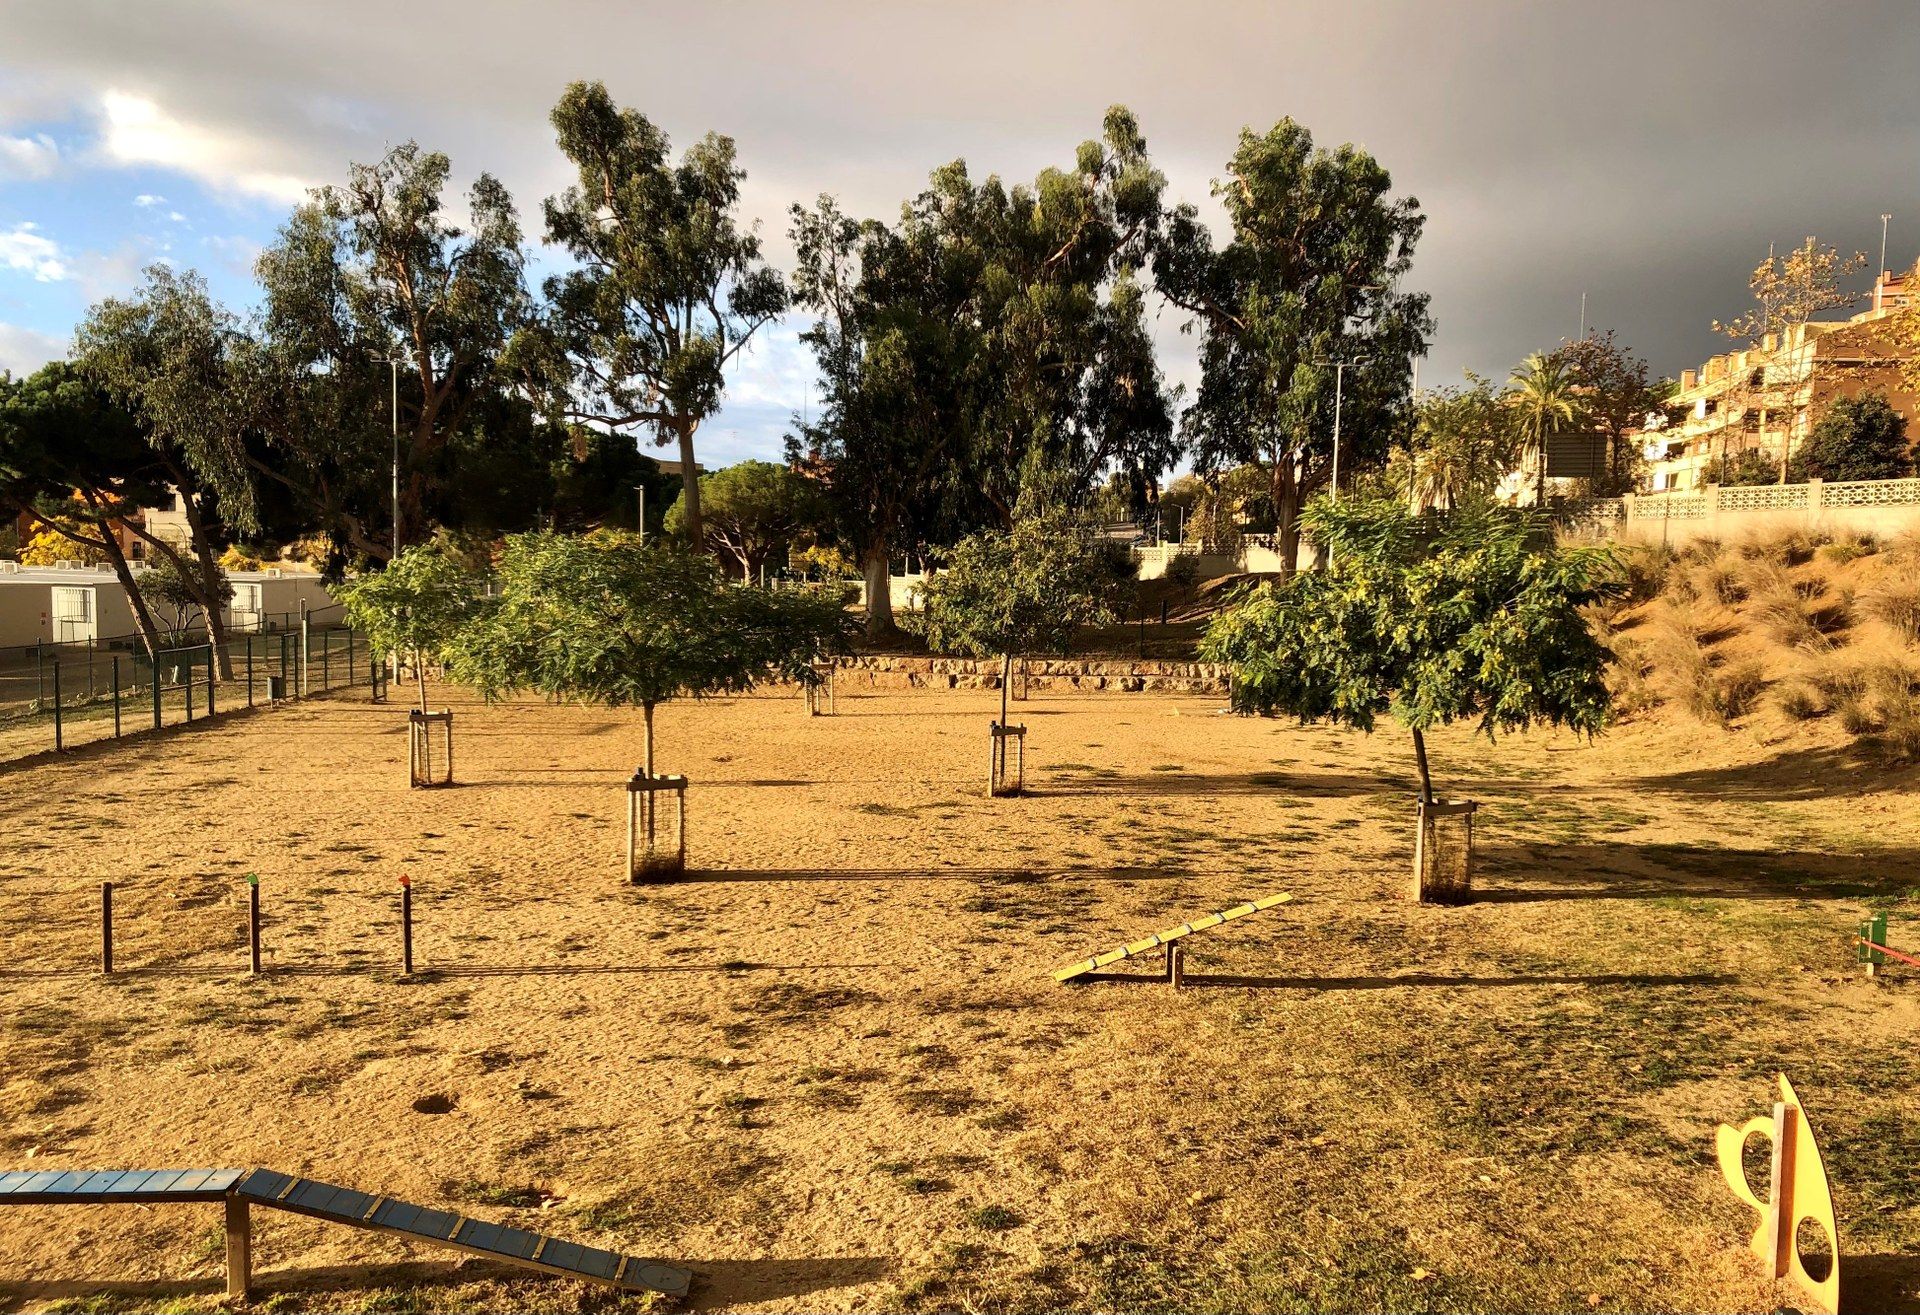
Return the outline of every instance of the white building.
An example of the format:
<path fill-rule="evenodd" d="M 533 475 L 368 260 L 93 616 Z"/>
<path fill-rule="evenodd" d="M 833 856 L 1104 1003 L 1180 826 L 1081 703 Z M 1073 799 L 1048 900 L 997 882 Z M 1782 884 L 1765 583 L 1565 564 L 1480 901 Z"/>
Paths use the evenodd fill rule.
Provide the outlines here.
<path fill-rule="evenodd" d="M 138 629 L 127 594 L 110 567 L 67 563 L 54 566 L 24 566 L 8 561 L 0 562 L 0 648 L 47 643 L 107 643 L 120 639 L 136 645 Z M 228 573 L 234 594 L 224 618 L 234 634 L 281 628 L 296 623 L 302 602 L 325 622 L 339 622 L 340 614 L 317 574 L 270 569 Z"/>

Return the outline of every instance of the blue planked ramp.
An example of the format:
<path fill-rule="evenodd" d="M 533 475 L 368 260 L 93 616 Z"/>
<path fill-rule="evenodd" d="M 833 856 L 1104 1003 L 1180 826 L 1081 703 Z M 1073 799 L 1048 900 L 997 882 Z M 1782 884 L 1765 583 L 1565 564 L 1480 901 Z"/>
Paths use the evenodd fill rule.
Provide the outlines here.
<path fill-rule="evenodd" d="M 445 1247 L 560 1276 L 585 1279 L 621 1289 L 685 1296 L 692 1274 L 680 1268 L 382 1196 L 264 1169 L 182 1170 L 53 1170 L 0 1172 L 0 1205 L 226 1202 L 227 1212 L 229 1293 L 243 1297 L 248 1289 L 251 1252 L 248 1210 L 254 1205 Z"/>

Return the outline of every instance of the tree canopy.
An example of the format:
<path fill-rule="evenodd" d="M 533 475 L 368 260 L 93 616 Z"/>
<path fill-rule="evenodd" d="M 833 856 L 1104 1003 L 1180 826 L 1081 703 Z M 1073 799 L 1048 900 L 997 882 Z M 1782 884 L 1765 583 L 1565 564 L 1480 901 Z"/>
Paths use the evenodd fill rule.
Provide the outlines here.
<path fill-rule="evenodd" d="M 1471 719 L 1489 736 L 1542 723 L 1593 735 L 1608 724 L 1611 703 L 1605 679 L 1608 656 L 1579 609 L 1616 592 L 1617 566 L 1604 548 L 1561 548 L 1536 512 L 1481 504 L 1446 516 L 1415 516 L 1395 502 L 1353 497 L 1336 504 L 1320 499 L 1303 517 L 1310 534 L 1333 551 L 1331 567 L 1252 589 L 1211 624 L 1202 644 L 1202 657 L 1232 666 L 1232 706 L 1241 713 L 1290 714 L 1305 722 L 1329 721 L 1371 732 L 1380 714 L 1389 712 L 1414 733 L 1424 798 L 1433 798 L 1422 732 L 1435 726 Z"/>
<path fill-rule="evenodd" d="M 1243 130 L 1224 179 L 1213 185 L 1232 226 L 1227 242 L 1217 249 L 1191 204 L 1173 209 L 1153 253 L 1154 284 L 1201 332 L 1202 382 L 1183 422 L 1201 468 L 1256 462 L 1268 471 L 1282 559 L 1291 571 L 1299 544 L 1298 512 L 1304 497 L 1327 485 L 1332 476 L 1336 382 L 1340 383 L 1344 463 L 1382 457 L 1405 415 L 1412 359 L 1422 354 L 1432 327 L 1426 294 L 1400 290 L 1425 222 L 1415 199 L 1391 196 L 1391 176 L 1375 158 L 1359 147 L 1316 148 L 1307 129 L 1289 117 L 1262 135 Z M 1352 362 L 1337 381 L 1335 362 Z"/>
<path fill-rule="evenodd" d="M 550 114 L 561 150 L 576 170 L 577 182 L 544 204 L 547 237 L 569 253 L 576 267 L 546 279 L 547 314 L 518 347 L 520 365 L 540 386 L 553 415 L 617 428 L 646 427 L 662 444 L 677 441 L 682 472 L 695 471 L 694 432 L 719 406 L 727 369 L 756 332 L 788 305 L 786 282 L 762 262 L 758 235 L 734 219 L 745 172 L 737 166 L 733 139 L 711 132 L 672 163 L 668 137 L 639 111 L 619 108 L 600 82 L 574 82 Z M 691 539 L 704 535 L 698 486 L 688 483 L 686 515 Z"/>
<path fill-rule="evenodd" d="M 366 633 L 377 654 L 412 654 L 422 712 L 427 711 L 424 665 L 427 658 L 444 659 L 479 607 L 479 582 L 463 562 L 437 543 L 408 546 L 382 570 L 361 576 L 338 594 L 349 624 Z"/>
<path fill-rule="evenodd" d="M 825 518 L 819 486 L 784 466 L 751 459 L 699 477 L 707 543 L 734 559 L 746 581 L 756 580 L 762 568 L 799 535 L 819 527 Z M 665 515 L 664 527 L 668 533 L 681 533 L 686 527 L 685 491 Z"/>
<path fill-rule="evenodd" d="M 1490 381 L 1468 372 L 1465 385 L 1435 388 L 1418 399 L 1410 441 L 1390 465 L 1389 476 L 1418 507 L 1451 509 L 1491 496 L 1517 459 L 1521 438 L 1516 418 Z"/>
<path fill-rule="evenodd" d="M 1866 480 L 1911 477 L 1915 470 L 1915 456 L 1908 439 L 1906 421 L 1881 393 L 1838 399 L 1828 406 L 1809 432 L 1800 453 L 1801 478 L 1816 478 L 1828 481 Z"/>
<path fill-rule="evenodd" d="M 634 535 L 602 531 L 585 537 L 536 532 L 507 537 L 497 568 L 497 594 L 484 603 L 453 645 L 450 670 L 489 698 L 524 689 L 565 701 L 640 707 L 645 715 L 646 771 L 653 772 L 653 710 L 665 700 L 745 691 L 766 678 L 806 679 L 810 663 L 837 650 L 846 621 L 837 600 L 726 583 L 712 558 L 662 544 L 642 544 Z"/>

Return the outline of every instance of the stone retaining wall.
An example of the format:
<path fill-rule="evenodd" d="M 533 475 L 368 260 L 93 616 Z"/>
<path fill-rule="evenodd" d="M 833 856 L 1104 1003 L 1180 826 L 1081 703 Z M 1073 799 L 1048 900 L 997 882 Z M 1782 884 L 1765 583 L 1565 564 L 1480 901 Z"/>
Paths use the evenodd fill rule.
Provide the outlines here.
<path fill-rule="evenodd" d="M 1218 664 L 1161 660 L 1032 658 L 1025 663 L 1030 688 L 1037 693 L 1052 690 L 1099 690 L 1225 693 L 1228 687 L 1228 668 Z M 1000 660 L 914 656 L 866 655 L 840 659 L 838 680 L 849 682 L 852 688 L 998 689 L 1000 682 Z M 1015 663 L 1015 689 L 1019 689 L 1020 663 Z"/>

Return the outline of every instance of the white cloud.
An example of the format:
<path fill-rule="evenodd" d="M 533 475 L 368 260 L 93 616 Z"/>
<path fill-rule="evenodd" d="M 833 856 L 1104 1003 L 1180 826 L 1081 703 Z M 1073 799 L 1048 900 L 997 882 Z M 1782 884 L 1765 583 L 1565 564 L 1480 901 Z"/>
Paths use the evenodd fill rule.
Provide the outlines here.
<path fill-rule="evenodd" d="M 0 371 L 6 371 L 18 376 L 30 373 L 49 361 L 64 357 L 68 351 L 68 343 L 58 337 L 20 326 L 0 323 Z"/>
<path fill-rule="evenodd" d="M 61 281 L 69 277 L 69 270 L 58 244 L 40 234 L 33 223 L 21 223 L 9 231 L 0 232 L 0 269 L 24 272 L 41 282 Z"/>
<path fill-rule="evenodd" d="M 51 137 L 43 133 L 31 137 L 0 135 L 0 178 L 37 179 L 48 177 L 56 171 L 60 163 L 59 147 Z"/>
<path fill-rule="evenodd" d="M 117 164 L 159 166 L 184 172 L 216 188 L 288 202 L 304 199 L 308 184 L 303 180 L 266 166 L 272 149 L 241 134 L 180 121 L 144 96 L 109 89 L 100 99 L 103 118 L 101 147 L 106 157 Z M 163 198 L 153 197 L 152 204 L 160 204 Z"/>
<path fill-rule="evenodd" d="M 144 208 L 152 208 L 166 203 L 166 197 L 154 194 L 143 193 L 134 197 L 134 206 Z"/>

